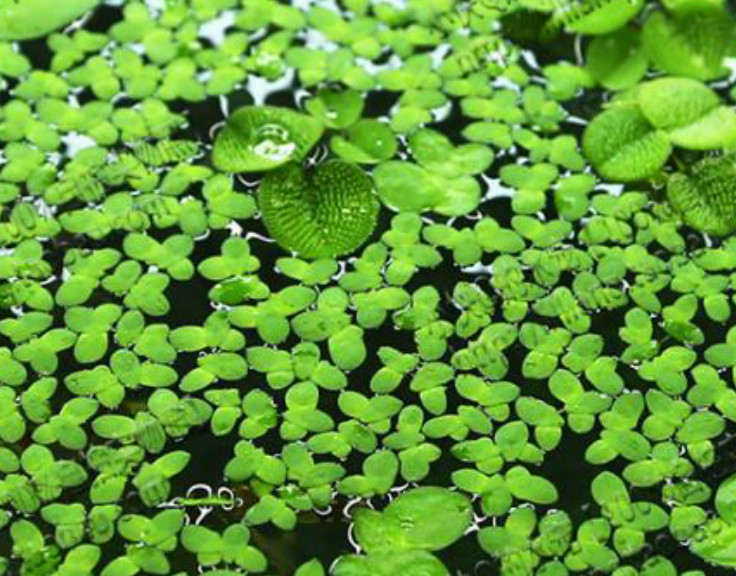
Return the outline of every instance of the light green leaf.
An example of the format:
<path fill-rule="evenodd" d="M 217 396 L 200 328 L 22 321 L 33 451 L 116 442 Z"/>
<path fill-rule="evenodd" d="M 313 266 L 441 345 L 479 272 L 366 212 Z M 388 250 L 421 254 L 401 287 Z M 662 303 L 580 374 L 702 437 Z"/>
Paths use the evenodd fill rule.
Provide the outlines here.
<path fill-rule="evenodd" d="M 724 237 L 736 230 L 736 155 L 727 155 L 722 157 L 706 158 L 693 166 L 689 175 L 678 173 L 670 177 L 667 186 L 667 197 L 672 206 L 686 224 L 700 231 Z"/>
<path fill-rule="evenodd" d="M 378 193 L 382 201 L 393 209 L 403 212 L 420 212 L 432 210 L 444 215 L 461 215 L 469 213 L 476 208 L 480 200 L 480 187 L 474 178 L 467 176 L 448 178 L 431 172 L 412 163 L 397 161 L 391 161 L 380 164 L 373 172 Z"/>
<path fill-rule="evenodd" d="M 399 574 L 403 576 L 450 576 L 450 573 L 440 560 L 430 553 L 423 551 L 407 551 L 399 553 L 390 553 L 372 554 L 367 556 L 347 555 L 340 557 L 330 572 L 331 576 L 395 576 Z"/>
<path fill-rule="evenodd" d="M 701 80 L 708 80 L 720 77 L 729 72 L 723 60 L 734 53 L 734 20 L 729 10 L 721 6 L 715 6 L 704 3 L 693 3 L 689 7 L 668 15 L 663 12 L 655 12 L 650 15 L 643 28 L 643 43 L 646 51 L 656 67 L 669 74 L 694 78 Z"/>
<path fill-rule="evenodd" d="M 307 258 L 326 258 L 350 253 L 366 241 L 375 227 L 379 206 L 370 177 L 355 165 L 333 160 L 319 166 L 311 171 L 305 171 L 295 164 L 291 164 L 267 176 L 263 181 L 258 193 L 259 203 L 264 223 L 269 232 L 283 248 L 294 251 Z"/>
<path fill-rule="evenodd" d="M 330 128 L 342 129 L 351 126 L 361 117 L 364 103 L 361 93 L 355 90 L 348 90 L 341 92 L 329 89 L 321 89 L 314 98 L 305 101 L 305 107 L 308 112 Z"/>
<path fill-rule="evenodd" d="M 562 20 L 568 30 L 580 34 L 597 35 L 609 33 L 623 26 L 637 14 L 645 4 L 645 0 L 613 0 L 597 4 L 595 9 L 591 10 L 587 4 L 576 4 L 560 8 L 556 16 Z"/>
<path fill-rule="evenodd" d="M 333 151 L 344 160 L 362 164 L 375 164 L 392 158 L 398 149 L 398 143 L 394 134 L 386 123 L 370 119 L 365 119 L 357 122 L 346 131 L 344 136 L 338 135 L 332 137 L 330 144 Z"/>
<path fill-rule="evenodd" d="M 41 37 L 72 22 L 99 4 L 101 0 L 70 0 L 63 2 L 55 2 L 51 0 L 23 0 L 18 2 L 5 2 L 0 5 L 0 40 L 24 40 Z"/>
<path fill-rule="evenodd" d="M 435 551 L 446 548 L 462 537 L 472 520 L 472 507 L 469 499 L 463 494 L 439 487 L 427 486 L 411 490 L 399 496 L 384 510 L 384 515 L 397 523 L 404 535 L 407 548 Z M 426 514 L 429 509 L 433 514 Z"/>
<path fill-rule="evenodd" d="M 653 176 L 663 167 L 671 152 L 671 145 L 667 134 L 661 130 L 657 130 L 650 124 L 637 106 L 630 104 L 612 105 L 612 107 L 595 117 L 586 129 L 583 138 L 583 150 L 600 175 L 611 180 L 623 182 L 639 180 Z"/>
<path fill-rule="evenodd" d="M 270 170 L 293 160 L 302 160 L 321 137 L 324 127 L 320 121 L 289 109 L 266 106 L 249 106 L 238 109 L 227 119 L 225 127 L 218 133 L 215 140 L 212 159 L 214 164 L 218 169 L 228 172 L 256 172 Z"/>
<path fill-rule="evenodd" d="M 648 66 L 648 58 L 641 47 L 638 30 L 630 27 L 626 27 L 607 35 L 597 37 L 591 42 L 586 53 L 586 68 L 597 82 L 609 90 L 621 90 L 635 85 L 646 73 Z"/>
<path fill-rule="evenodd" d="M 655 128 L 666 131 L 673 144 L 685 148 L 700 150 L 716 149 L 732 146 L 736 141 L 736 111 L 729 107 L 721 105 L 720 99 L 716 93 L 704 84 L 696 80 L 684 78 L 663 78 L 642 84 L 638 89 L 638 100 L 642 113 Z"/>
<path fill-rule="evenodd" d="M 690 550 L 710 563 L 730 567 L 736 567 L 736 526 L 729 524 L 718 518 L 715 518 L 699 528 L 690 542 Z"/>
<path fill-rule="evenodd" d="M 736 522 L 736 476 L 731 476 L 720 484 L 715 496 L 715 503 L 716 509 L 721 518 L 730 523 Z"/>
<path fill-rule="evenodd" d="M 326 574 L 322 565 L 317 559 L 314 559 L 302 565 L 294 572 L 294 576 L 324 576 Z"/>

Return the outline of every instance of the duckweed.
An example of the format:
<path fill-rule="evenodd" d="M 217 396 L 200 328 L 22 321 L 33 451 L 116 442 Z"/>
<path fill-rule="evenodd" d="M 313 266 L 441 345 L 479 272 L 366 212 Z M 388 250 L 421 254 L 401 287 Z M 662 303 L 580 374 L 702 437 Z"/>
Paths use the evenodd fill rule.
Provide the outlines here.
<path fill-rule="evenodd" d="M 716 576 L 736 567 L 736 480 L 732 446 L 736 407 L 736 331 L 732 322 L 736 273 L 734 162 L 734 9 L 720 0 L 535 0 L 282 2 L 263 0 L 88 1 L 0 0 L 0 575 L 45 576 L 168 574 L 339 576 L 539 575 Z"/>

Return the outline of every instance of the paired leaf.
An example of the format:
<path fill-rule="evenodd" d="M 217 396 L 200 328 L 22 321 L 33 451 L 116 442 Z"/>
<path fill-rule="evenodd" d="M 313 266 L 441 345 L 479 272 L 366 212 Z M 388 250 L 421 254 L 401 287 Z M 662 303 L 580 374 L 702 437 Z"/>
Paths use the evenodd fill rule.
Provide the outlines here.
<path fill-rule="evenodd" d="M 329 161 L 310 171 L 305 171 L 296 164 L 291 164 L 265 177 L 257 194 L 264 223 L 270 234 L 282 247 L 308 258 L 327 258 L 350 253 L 364 243 L 373 231 L 376 224 L 379 206 L 371 178 L 355 165 L 339 161 Z"/>
<path fill-rule="evenodd" d="M 366 119 L 357 122 L 346 131 L 344 136 L 337 135 L 332 138 L 330 144 L 333 151 L 344 160 L 362 164 L 375 164 L 389 159 L 394 156 L 398 148 L 396 137 L 387 124 L 376 120 Z"/>
<path fill-rule="evenodd" d="M 730 154 L 725 156 L 704 159 L 693 167 L 690 174 L 674 174 L 669 179 L 667 187 L 667 197 L 672 206 L 686 224 L 698 230 L 719 236 L 724 236 L 736 231 L 736 156 Z"/>
<path fill-rule="evenodd" d="M 655 66 L 667 73 L 680 76 L 685 76 L 701 80 L 709 80 L 720 77 L 728 73 L 724 60 L 734 54 L 734 19 L 729 10 L 722 6 L 717 6 L 703 2 L 689 4 L 674 13 L 655 12 L 647 20 L 643 29 L 643 43 L 646 51 Z"/>
<path fill-rule="evenodd" d="M 722 105 L 719 96 L 707 86 L 699 81 L 685 78 L 664 78 L 642 84 L 638 90 L 638 101 L 643 115 L 657 129 L 665 131 L 673 144 L 687 149 L 707 150 L 733 146 L 736 142 L 736 112 L 730 107 Z"/>
<path fill-rule="evenodd" d="M 610 90 L 621 90 L 635 85 L 645 74 L 649 64 L 648 59 L 641 46 L 639 33 L 635 28 L 627 27 L 610 34 L 597 37 L 590 43 L 586 55 L 586 68 L 599 84 Z"/>
<path fill-rule="evenodd" d="M 17 40 L 27 40 L 43 36 L 70 23 L 101 3 L 100 0 L 66 0 L 62 2 L 51 0 L 12 0 L 0 3 L 0 41 Z"/>
<path fill-rule="evenodd" d="M 583 150 L 601 176 L 610 180 L 623 182 L 640 180 L 655 175 L 665 164 L 671 152 L 671 145 L 666 132 L 654 128 L 648 121 L 637 105 L 630 104 L 617 104 L 595 117 L 586 129 L 583 138 Z"/>
<path fill-rule="evenodd" d="M 224 127 L 216 136 L 212 158 L 214 164 L 217 168 L 226 172 L 259 172 L 273 169 L 289 162 L 302 160 L 319 139 L 324 131 L 324 124 L 314 118 L 289 109 L 267 106 L 249 106 L 238 109 L 228 118 Z"/>

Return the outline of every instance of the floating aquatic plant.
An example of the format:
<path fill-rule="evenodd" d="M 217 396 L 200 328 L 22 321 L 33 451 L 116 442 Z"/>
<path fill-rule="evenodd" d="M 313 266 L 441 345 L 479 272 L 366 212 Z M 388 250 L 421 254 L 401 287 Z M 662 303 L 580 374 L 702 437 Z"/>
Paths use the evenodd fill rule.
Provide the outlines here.
<path fill-rule="evenodd" d="M 736 54 L 736 46 L 733 40 L 733 32 L 736 27 L 736 22 L 730 11 L 726 9 L 722 2 L 709 3 L 682 2 L 675 5 L 675 9 L 668 13 L 660 11 L 654 12 L 645 23 L 642 36 L 645 49 L 655 66 L 666 73 L 690 77 L 702 80 L 709 80 L 726 75 L 725 59 Z"/>
<path fill-rule="evenodd" d="M 632 96 L 623 96 L 595 118 L 586 129 L 583 140 L 584 151 L 600 174 L 609 179 L 623 182 L 639 180 L 657 175 L 664 166 L 674 146 L 687 149 L 714 150 L 733 147 L 736 130 L 736 112 L 723 104 L 715 92 L 699 81 L 683 78 L 663 78 L 640 84 Z"/>
<path fill-rule="evenodd" d="M 461 537 L 471 522 L 471 506 L 467 497 L 444 488 L 427 486 L 408 491 L 396 499 L 383 512 L 361 509 L 355 517 L 355 533 L 360 545 L 367 554 L 363 556 L 355 555 L 342 557 L 334 567 L 334 574 L 366 574 L 394 574 L 398 570 L 410 574 L 427 574 L 442 576 L 449 574 L 441 562 L 429 552 L 445 548 Z M 425 514 L 428 509 L 434 510 L 432 515 Z"/>
<path fill-rule="evenodd" d="M 0 41 L 15 40 L 25 40 L 44 36 L 72 22 L 100 4 L 100 0 L 71 0 L 61 3 L 45 0 L 9 0 L 0 5 Z"/>
<path fill-rule="evenodd" d="M 612 107 L 596 117 L 586 129 L 583 144 L 586 155 L 599 173 L 606 178 L 616 181 L 634 181 L 653 176 L 664 166 L 672 150 L 671 142 L 664 131 L 655 129 L 647 120 L 637 105 L 633 103 L 621 103 Z"/>
<path fill-rule="evenodd" d="M 480 187 L 472 176 L 488 168 L 494 157 L 492 150 L 481 144 L 466 144 L 455 147 L 446 136 L 430 129 L 423 129 L 410 134 L 409 142 L 411 150 L 418 163 L 392 160 L 378 165 L 374 172 L 378 194 L 385 203 L 397 210 L 422 212 L 428 209 L 446 215 L 461 215 L 469 213 L 477 207 L 480 199 Z"/>
<path fill-rule="evenodd" d="M 344 136 L 340 135 L 333 136 L 330 142 L 331 149 L 345 161 L 363 164 L 375 164 L 392 158 L 398 150 L 398 143 L 395 135 L 386 124 L 375 120 L 363 119 L 350 126 Z"/>
<path fill-rule="evenodd" d="M 228 172 L 259 172 L 273 169 L 288 162 L 302 160 L 323 134 L 324 126 L 320 121 L 313 118 L 288 109 L 264 106 L 239 108 L 226 121 L 225 125 L 217 134 L 213 150 L 213 162 L 218 169 Z"/>
<path fill-rule="evenodd" d="M 352 0 L 332 6 L 262 0 L 109 4 L 87 25 L 64 27 L 93 4 L 0 3 L 0 19 L 15 10 L 22 16 L 0 29 L 0 143 L 0 543 L 0 574 L 49 576 L 163 574 L 198 568 L 219 576 L 259 573 L 307 575 L 447 575 L 461 570 L 457 558 L 503 575 L 705 576 L 679 565 L 688 554 L 708 563 L 708 576 L 733 565 L 733 472 L 723 463 L 730 423 L 736 420 L 736 394 L 728 381 L 736 363 L 736 332 L 733 328 L 733 114 L 727 58 L 734 54 L 732 11 L 721 1 L 530 0 L 459 3 L 414 0 L 407 6 Z M 341 537 L 294 559 L 308 522 L 354 535 L 355 550 Z M 191 498 L 211 474 L 228 482 L 222 497 Z M 573 490 L 553 482 L 576 449 Z M 681 553 L 670 558 L 647 544 L 667 536 Z M 223 109 L 251 101 L 213 129 L 218 99 Z M 335 159 L 308 157 L 323 137 Z M 217 130 L 211 156 L 202 137 Z M 578 53 L 572 51 L 567 33 L 580 34 Z M 581 139 L 570 125 L 590 121 Z M 259 172 L 257 184 L 232 174 Z M 543 44 L 554 30 L 560 44 Z"/>
<path fill-rule="evenodd" d="M 732 567 L 736 564 L 736 552 L 733 547 L 733 538 L 736 531 L 734 524 L 734 477 L 731 476 L 721 483 L 715 495 L 715 507 L 718 515 L 706 521 L 702 519 L 698 528 L 694 534 L 690 546 L 693 553 L 703 558 L 711 564 Z"/>
<path fill-rule="evenodd" d="M 704 159 L 693 167 L 691 174 L 675 174 L 670 177 L 667 187 L 667 198 L 686 223 L 696 229 L 723 237 L 736 231 L 736 188 L 734 188 L 734 177 L 736 173 L 736 159 L 731 154 L 721 157 Z"/>
<path fill-rule="evenodd" d="M 664 78 L 642 84 L 638 89 L 637 100 L 645 117 L 657 129 L 666 131 L 672 144 L 682 148 L 700 150 L 711 150 L 733 147 L 736 142 L 736 111 L 722 104 L 717 94 L 705 85 L 695 80 L 676 78 Z"/>
<path fill-rule="evenodd" d="M 363 112 L 364 102 L 361 93 L 356 90 L 349 90 L 342 92 L 331 90 L 320 90 L 314 99 L 306 100 L 305 105 L 306 110 L 330 128 L 347 128 L 359 120 Z"/>
<path fill-rule="evenodd" d="M 180 140 L 175 141 L 169 140 L 164 140 L 153 144 L 144 142 L 137 145 L 134 150 L 136 156 L 143 164 L 154 166 L 160 166 L 166 164 L 172 164 L 192 159 L 198 153 L 199 147 L 198 143 L 192 141 Z"/>
<path fill-rule="evenodd" d="M 378 203 L 371 178 L 355 165 L 333 160 L 306 171 L 293 163 L 265 177 L 258 191 L 259 206 L 266 227 L 281 246 L 309 258 L 333 257 L 351 252 L 365 242 L 375 227 L 378 210 Z"/>
<path fill-rule="evenodd" d="M 649 66 L 649 60 L 643 48 L 639 30 L 635 28 L 627 26 L 609 34 L 597 37 L 589 44 L 585 57 L 587 70 L 599 84 L 610 90 L 620 90 L 634 86 L 645 74 Z"/>
<path fill-rule="evenodd" d="M 548 30 L 548 34 L 557 27 L 564 27 L 569 31 L 581 34 L 594 35 L 606 34 L 620 28 L 637 15 L 645 4 L 644 0 L 585 0 L 580 2 L 560 2 L 555 8 L 550 19 L 545 25 Z"/>

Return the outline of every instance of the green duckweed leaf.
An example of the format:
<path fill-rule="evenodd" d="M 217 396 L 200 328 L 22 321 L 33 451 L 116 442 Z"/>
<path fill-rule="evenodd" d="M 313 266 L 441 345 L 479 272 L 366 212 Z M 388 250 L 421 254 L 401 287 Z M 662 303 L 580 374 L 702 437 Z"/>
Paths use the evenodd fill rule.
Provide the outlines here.
<path fill-rule="evenodd" d="M 469 176 L 462 176 L 454 178 L 447 178 L 409 162 L 391 161 L 380 164 L 373 172 L 378 193 L 382 201 L 395 210 L 405 212 L 420 212 L 432 210 L 444 215 L 463 215 L 475 210 L 480 200 L 480 187 L 475 179 Z"/>
<path fill-rule="evenodd" d="M 719 96 L 704 84 L 696 80 L 684 78 L 664 78 L 642 84 L 638 89 L 638 101 L 642 112 L 649 122 L 657 129 L 666 131 L 673 144 L 684 148 L 702 150 L 715 149 L 733 146 L 736 141 L 736 111 L 729 107 L 721 105 Z"/>
<path fill-rule="evenodd" d="M 670 15 L 660 11 L 652 13 L 645 23 L 643 30 L 643 43 L 646 51 L 655 66 L 661 70 L 672 75 L 685 76 L 705 81 L 724 76 L 728 71 L 724 59 L 734 54 L 734 19 L 729 10 L 722 6 L 709 5 L 705 3 L 695 3 Z"/>
<path fill-rule="evenodd" d="M 563 5 L 553 17 L 553 21 L 558 20 L 571 32 L 589 35 L 598 35 L 610 33 L 622 27 L 630 20 L 635 17 L 645 4 L 645 0 L 612 0 L 612 1 L 596 4 L 592 11 L 589 5 L 581 4 Z"/>
<path fill-rule="evenodd" d="M 648 68 L 648 59 L 641 46 L 639 33 L 635 28 L 625 27 L 611 34 L 597 37 L 591 42 L 586 53 L 586 68 L 596 81 L 609 90 L 621 90 L 635 85 L 644 75 Z"/>
<path fill-rule="evenodd" d="M 417 212 L 432 210 L 444 215 L 455 216 L 467 214 L 476 208 L 480 200 L 480 187 L 472 176 L 487 170 L 495 157 L 490 147 L 480 144 L 467 144 L 455 147 L 446 135 L 427 128 L 414 131 L 409 136 L 410 149 L 421 166 L 407 162 L 391 161 L 380 164 L 374 172 L 379 195 L 386 204 L 396 210 Z"/>
<path fill-rule="evenodd" d="M 732 476 L 720 484 L 715 496 L 715 503 L 716 509 L 720 517 L 724 519 L 726 522 L 733 523 L 736 518 L 736 476 Z"/>
<path fill-rule="evenodd" d="M 510 490 L 512 495 L 516 498 L 538 504 L 551 504 L 557 501 L 558 497 L 558 492 L 554 485 L 549 481 L 541 476 L 533 475 L 520 465 L 509 470 L 505 476 L 506 483 Z"/>
<path fill-rule="evenodd" d="M 699 528 L 690 542 L 690 550 L 710 563 L 718 565 L 732 567 L 736 566 L 736 526 L 727 523 L 719 518 L 715 518 Z"/>
<path fill-rule="evenodd" d="M 594 118 L 585 131 L 583 138 L 583 148 L 586 155 L 601 176 L 611 180 L 623 182 L 639 180 L 653 176 L 663 167 L 671 152 L 671 146 L 668 136 L 664 131 L 655 129 L 647 120 L 638 107 L 630 104 L 614 105 Z"/>
<path fill-rule="evenodd" d="M 321 122 L 313 118 L 288 109 L 265 106 L 239 108 L 227 119 L 225 127 L 216 135 L 213 151 L 213 163 L 218 169 L 228 172 L 258 172 L 273 169 L 289 162 L 302 160 L 323 134 L 324 127 Z"/>
<path fill-rule="evenodd" d="M 44 539 L 41 532 L 32 522 L 23 519 L 19 519 L 12 524 L 10 528 L 10 535 L 13 541 L 15 550 L 19 554 L 24 557 L 28 556 L 32 553 L 42 550 L 44 543 Z"/>
<path fill-rule="evenodd" d="M 375 120 L 365 119 L 359 121 L 353 125 L 342 135 L 333 136 L 330 142 L 331 149 L 344 160 L 361 164 L 374 164 L 388 160 L 393 157 L 399 147 L 396 137 L 387 124 Z"/>
<path fill-rule="evenodd" d="M 375 227 L 379 206 L 371 178 L 355 165 L 333 160 L 319 166 L 311 171 L 305 171 L 295 164 L 291 164 L 267 176 L 263 181 L 258 193 L 259 203 L 264 223 L 270 233 L 282 247 L 297 252 L 300 256 L 308 258 L 326 258 L 346 254 L 353 251 L 366 241 Z"/>
<path fill-rule="evenodd" d="M 713 412 L 706 411 L 692 413 L 685 421 L 682 426 L 678 431 L 676 437 L 679 442 L 684 443 L 695 443 L 714 438 L 721 434 L 725 427 L 725 422 L 722 416 Z"/>
<path fill-rule="evenodd" d="M 294 574 L 294 576 L 327 576 L 321 563 L 317 559 L 313 559 L 303 564 L 298 568 Z"/>
<path fill-rule="evenodd" d="M 391 161 L 380 164 L 373 173 L 378 193 L 382 201 L 398 211 L 419 212 L 431 209 L 442 201 L 444 192 L 439 181 L 433 179 L 429 173 L 418 165 L 408 162 Z"/>
<path fill-rule="evenodd" d="M 305 107 L 307 111 L 318 119 L 325 125 L 331 128 L 342 129 L 350 126 L 360 119 L 364 105 L 361 93 L 355 90 L 348 90 L 341 92 L 330 89 L 322 89 L 317 93 L 316 97 L 305 102 Z"/>
<path fill-rule="evenodd" d="M 342 493 L 350 495 L 362 495 L 385 494 L 391 489 L 399 471 L 399 461 L 391 450 L 382 450 L 373 453 L 363 461 L 363 474 L 348 476 L 341 480 L 337 486 Z"/>
<path fill-rule="evenodd" d="M 128 417 L 120 415 L 110 414 L 97 417 L 93 422 L 93 429 L 96 434 L 104 438 L 119 439 L 123 439 L 127 437 L 131 437 L 136 431 L 137 427 L 134 420 Z"/>
<path fill-rule="evenodd" d="M 591 487 L 592 494 L 595 500 L 601 507 L 604 514 L 609 517 L 616 518 L 618 514 L 622 512 L 622 509 L 630 504 L 630 499 L 624 483 L 619 477 L 610 472 L 602 472 L 596 476 Z"/>
<path fill-rule="evenodd" d="M 731 367 L 736 365 L 736 344 L 732 343 L 720 343 L 709 346 L 705 351 L 705 358 L 708 364 L 717 368 Z"/>
<path fill-rule="evenodd" d="M 354 519 L 355 536 L 362 549 L 368 553 L 405 550 L 409 547 L 406 541 L 406 535 L 396 518 L 390 517 L 379 511 L 362 508 L 356 511 Z"/>
<path fill-rule="evenodd" d="M 337 367 L 345 371 L 353 370 L 360 366 L 366 360 L 367 352 L 363 338 L 364 332 L 362 328 L 352 325 L 331 336 L 328 341 L 328 345 L 331 358 Z"/>
<path fill-rule="evenodd" d="M 48 0 L 23 0 L 19 2 L 6 2 L 0 5 L 0 40 L 26 40 L 43 36 L 70 23 L 80 17 L 100 3 L 100 0 L 71 0 L 63 3 L 59 3 Z"/>
<path fill-rule="evenodd" d="M 400 574 L 407 576 L 450 576 L 450 572 L 437 557 L 426 551 L 413 550 L 413 551 L 379 553 L 371 554 L 366 556 L 350 555 L 341 556 L 330 572 L 332 576 L 393 576 Z"/>
<path fill-rule="evenodd" d="M 429 129 L 421 129 L 409 134 L 409 145 L 414 156 L 423 167 L 436 174 L 451 178 L 463 175 L 467 176 L 480 173 L 487 169 L 494 159 L 493 151 L 489 147 L 482 144 L 467 144 L 455 147 L 447 136 L 437 131 Z"/>
<path fill-rule="evenodd" d="M 396 522 L 405 538 L 405 544 L 408 548 L 435 551 L 448 547 L 462 536 L 472 521 L 472 507 L 468 498 L 464 495 L 445 488 L 427 486 L 411 490 L 398 497 L 383 511 L 386 517 Z M 426 514 L 427 509 L 434 512 L 430 515 Z"/>
<path fill-rule="evenodd" d="M 736 184 L 736 158 L 732 154 L 720 157 L 707 158 L 694 165 L 689 175 L 678 173 L 669 178 L 667 186 L 667 197 L 672 206 L 686 224 L 700 231 L 720 236 L 729 234 L 736 230 Z"/>

